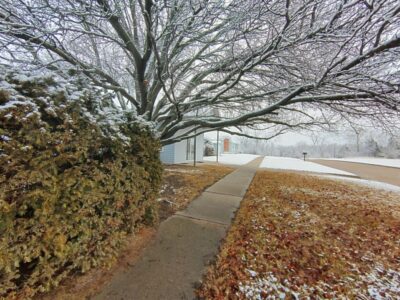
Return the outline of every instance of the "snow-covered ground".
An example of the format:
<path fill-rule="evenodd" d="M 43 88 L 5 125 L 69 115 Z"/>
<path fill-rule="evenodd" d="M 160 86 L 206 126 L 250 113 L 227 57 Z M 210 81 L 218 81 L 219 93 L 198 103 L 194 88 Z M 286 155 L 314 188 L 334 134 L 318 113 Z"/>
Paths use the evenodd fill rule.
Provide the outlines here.
<path fill-rule="evenodd" d="M 219 163 L 225 164 L 238 165 L 243 165 L 248 163 L 258 157 L 259 157 L 259 155 L 247 154 L 221 154 L 219 157 Z M 216 162 L 216 156 L 204 156 L 204 161 Z"/>
<path fill-rule="evenodd" d="M 327 178 L 336 180 L 341 181 L 349 181 L 356 184 L 372 188 L 385 190 L 388 191 L 400 193 L 400 187 L 395 185 L 390 184 L 377 181 L 361 179 L 355 178 L 343 177 L 331 175 L 319 175 L 319 177 Z"/>
<path fill-rule="evenodd" d="M 284 157 L 280 157 L 266 156 L 260 166 L 260 168 L 279 169 L 302 171 L 332 174 L 343 175 L 347 175 L 354 176 L 354 174 L 340 170 L 328 167 L 315 163 L 307 161 L 304 161 L 300 159 Z"/>
<path fill-rule="evenodd" d="M 342 159 L 336 158 L 329 158 L 331 159 L 326 158 L 322 158 L 320 159 L 333 160 L 341 161 L 356 162 L 361 163 L 378 165 L 394 167 L 400 168 L 400 159 L 389 159 L 383 158 L 363 157 L 354 157 L 350 158 L 340 158 Z"/>

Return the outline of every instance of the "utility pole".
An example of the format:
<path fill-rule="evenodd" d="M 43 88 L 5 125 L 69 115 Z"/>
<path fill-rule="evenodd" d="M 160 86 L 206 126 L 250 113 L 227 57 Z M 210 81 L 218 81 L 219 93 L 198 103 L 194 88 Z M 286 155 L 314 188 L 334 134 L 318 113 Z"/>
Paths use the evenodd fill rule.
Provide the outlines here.
<path fill-rule="evenodd" d="M 216 153 L 217 151 L 216 156 L 216 162 L 219 163 L 219 131 L 217 128 L 217 138 Z M 214 108 L 213 111 L 213 115 L 214 117 L 218 117 L 219 119 L 220 115 L 218 108 Z"/>
<path fill-rule="evenodd" d="M 195 129 L 194 134 L 194 159 L 193 166 L 196 167 L 196 162 L 197 146 L 197 129 Z M 196 112 L 196 118 L 198 115 L 198 109 Z"/>
<path fill-rule="evenodd" d="M 196 167 L 196 160 L 197 144 L 197 140 L 196 131 L 195 129 L 194 144 L 194 157 L 193 166 Z"/>
<path fill-rule="evenodd" d="M 360 132 L 358 131 L 356 131 L 357 143 L 357 153 L 361 152 L 360 151 L 360 138 L 359 135 L 360 137 Z"/>
<path fill-rule="evenodd" d="M 219 130 L 217 130 L 217 140 L 216 153 L 217 151 L 216 156 L 216 161 L 218 164 L 219 160 Z"/>

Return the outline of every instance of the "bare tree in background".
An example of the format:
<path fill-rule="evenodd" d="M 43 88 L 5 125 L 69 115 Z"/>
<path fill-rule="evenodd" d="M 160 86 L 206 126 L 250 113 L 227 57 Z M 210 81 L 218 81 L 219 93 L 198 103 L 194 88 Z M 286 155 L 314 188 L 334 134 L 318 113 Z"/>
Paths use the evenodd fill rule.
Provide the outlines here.
<path fill-rule="evenodd" d="M 356 137 L 356 150 L 358 154 L 360 151 L 360 140 L 365 130 L 362 126 L 358 126 L 356 125 L 350 124 L 350 126 Z"/>
<path fill-rule="evenodd" d="M 274 135 L 292 128 L 334 123 L 343 118 L 353 121 L 368 118 L 387 126 L 392 126 L 394 118 L 398 117 L 400 85 L 400 4 L 398 0 L 265 0 L 233 1 L 217 0 L 210 1 L 184 0 L 0 0 L 0 59 L 1 63 L 41 69 L 64 70 L 71 69 L 90 78 L 96 85 L 116 92 L 122 109 L 135 109 L 144 119 L 155 123 L 163 144 L 168 144 L 197 133 L 234 126 L 274 130 Z M 216 109 L 222 112 L 218 117 L 211 113 Z"/>
<path fill-rule="evenodd" d="M 321 132 L 311 132 L 310 135 L 311 140 L 314 147 L 314 148 L 318 149 L 320 158 L 321 157 L 324 157 L 324 147 L 326 143 L 326 136 Z"/>

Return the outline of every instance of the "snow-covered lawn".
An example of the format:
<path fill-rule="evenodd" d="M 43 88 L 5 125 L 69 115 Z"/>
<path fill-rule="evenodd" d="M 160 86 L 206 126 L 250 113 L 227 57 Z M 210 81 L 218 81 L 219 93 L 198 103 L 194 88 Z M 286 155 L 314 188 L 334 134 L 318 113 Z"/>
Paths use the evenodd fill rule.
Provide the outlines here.
<path fill-rule="evenodd" d="M 370 180 L 368 180 L 356 178 L 343 177 L 331 175 L 318 175 L 319 177 L 332 179 L 344 182 L 345 181 L 372 188 L 384 190 L 394 192 L 400 193 L 400 187 L 398 186 L 382 182 Z"/>
<path fill-rule="evenodd" d="M 304 161 L 300 159 L 284 157 L 280 157 L 266 156 L 260 166 L 260 168 L 277 169 L 291 170 L 312 172 L 333 174 L 354 176 L 354 174 L 340 170 L 328 167 L 315 163 L 307 161 Z"/>
<path fill-rule="evenodd" d="M 243 165 L 248 163 L 258 157 L 259 157 L 259 155 L 247 154 L 221 154 L 219 157 L 219 163 L 225 164 L 236 165 Z M 216 156 L 204 156 L 204 161 L 216 162 Z"/>
<path fill-rule="evenodd" d="M 361 163 L 378 165 L 394 167 L 400 168 L 400 159 L 389 159 L 383 158 L 363 157 L 355 157 L 351 158 L 340 158 L 342 159 L 337 158 L 325 159 L 327 160 L 331 160 L 344 161 Z M 324 159 L 326 158 L 322 158 L 320 159 Z"/>

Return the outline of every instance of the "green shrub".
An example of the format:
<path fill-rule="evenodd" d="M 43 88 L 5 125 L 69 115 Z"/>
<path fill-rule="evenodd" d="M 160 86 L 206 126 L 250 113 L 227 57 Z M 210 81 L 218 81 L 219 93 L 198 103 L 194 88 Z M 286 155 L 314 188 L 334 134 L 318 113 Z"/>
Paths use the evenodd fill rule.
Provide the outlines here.
<path fill-rule="evenodd" d="M 135 120 L 133 113 L 119 113 L 112 106 L 110 95 L 77 80 L 71 84 L 49 76 L 37 77 L 10 73 L 0 76 L 0 297 L 28 299 L 38 292 L 48 291 L 72 272 L 84 272 L 93 267 L 111 264 L 126 235 L 134 230 L 139 224 L 157 221 L 154 207 L 161 177 L 161 165 L 159 161 L 159 144 L 148 128 Z"/>

